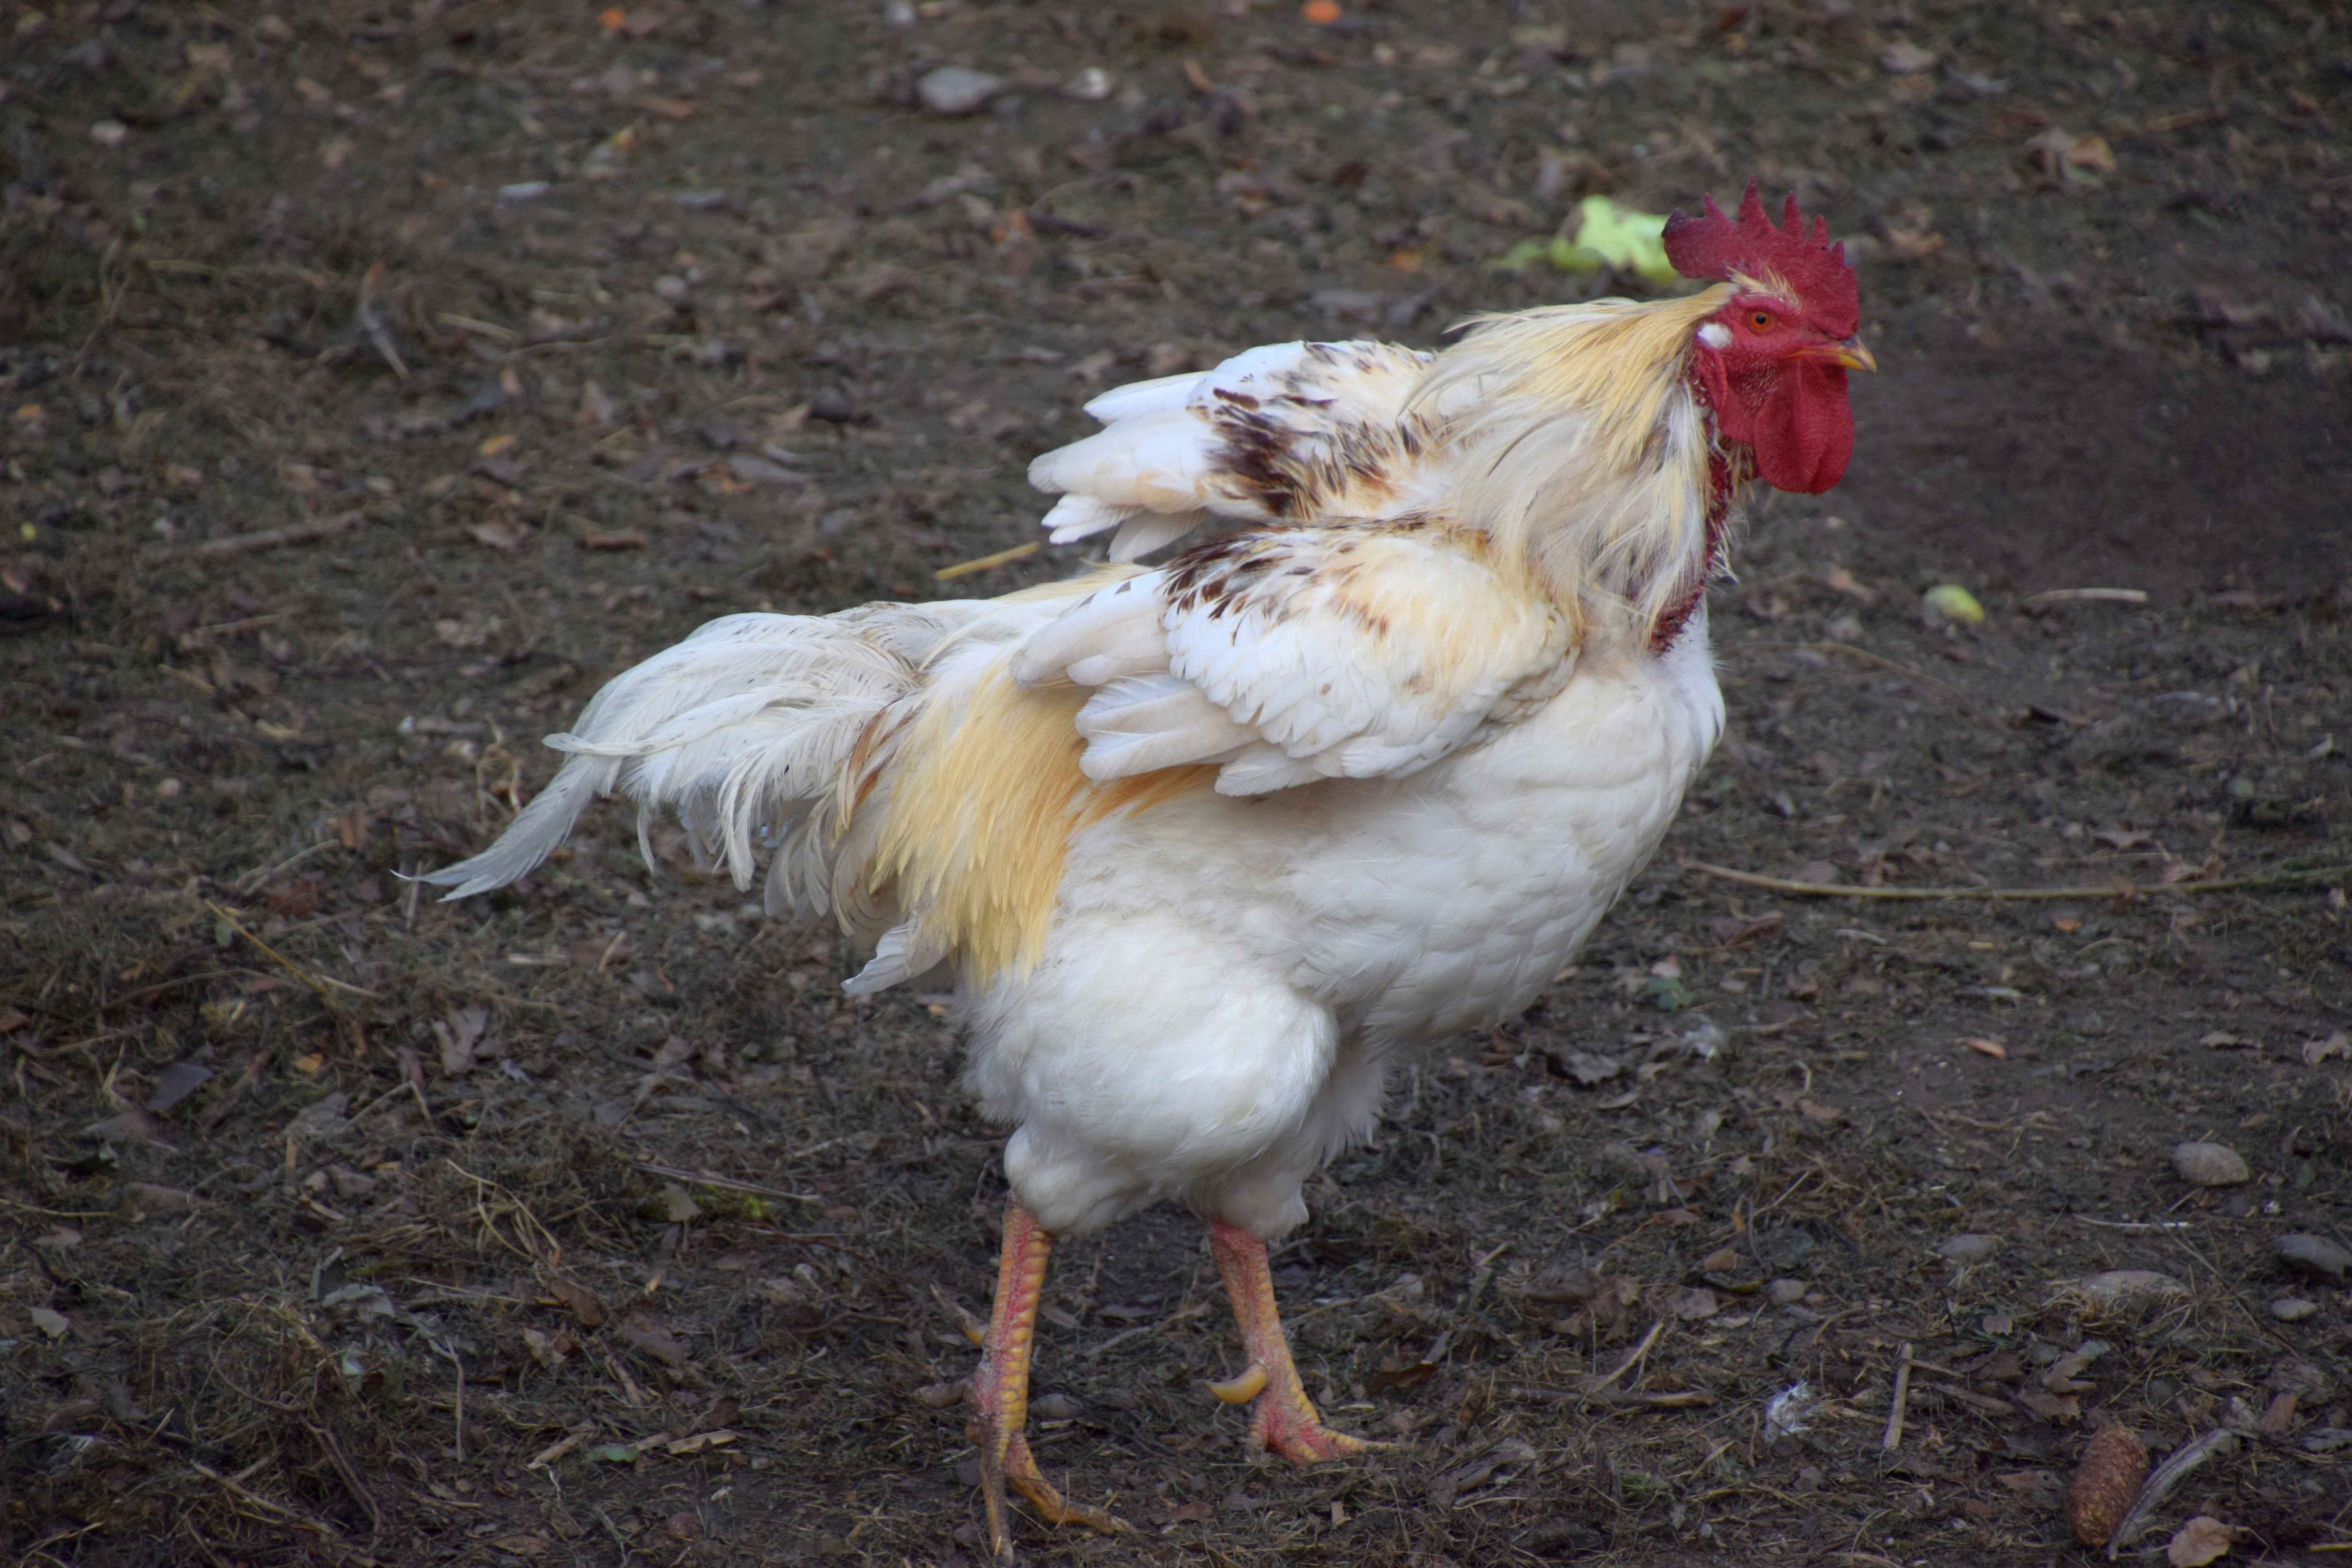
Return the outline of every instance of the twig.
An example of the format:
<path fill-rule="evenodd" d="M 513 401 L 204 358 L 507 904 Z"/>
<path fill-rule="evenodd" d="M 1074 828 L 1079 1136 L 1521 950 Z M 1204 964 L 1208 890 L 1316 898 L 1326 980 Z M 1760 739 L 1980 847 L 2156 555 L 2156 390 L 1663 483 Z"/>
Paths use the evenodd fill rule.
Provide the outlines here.
<path fill-rule="evenodd" d="M 2119 1222 L 2100 1220 L 2076 1215 L 2069 1216 L 2076 1222 L 2086 1226 L 2128 1232 L 2158 1232 L 2193 1229 L 2195 1223 L 2187 1221 L 2146 1222 Z"/>
<path fill-rule="evenodd" d="M 255 1493 L 235 1478 L 225 1476 L 199 1462 L 191 1461 L 191 1467 L 195 1472 L 218 1484 L 239 1499 L 270 1514 L 330 1540 L 341 1540 L 340 1532 L 328 1524 Z"/>
<path fill-rule="evenodd" d="M 2224 1427 L 2218 1427 L 2179 1447 L 2147 1477 L 2132 1506 L 2108 1540 L 2106 1558 L 2114 1562 L 2118 1552 L 2144 1531 L 2164 1499 L 2189 1472 L 2208 1459 L 2236 1446 L 2236 1434 Z"/>
<path fill-rule="evenodd" d="M 219 919 L 265 954 L 286 969 L 332 1007 L 335 1003 L 327 994 L 328 986 L 373 999 L 378 993 L 322 975 L 317 974 L 278 952 L 241 924 L 233 914 L 216 902 L 206 899 L 205 905 Z"/>
<path fill-rule="evenodd" d="M 239 898 L 247 897 L 274 876 L 293 867 L 320 850 L 337 846 L 341 840 L 330 838 L 317 842 L 292 856 L 249 877 L 236 888 L 236 893 Z"/>
<path fill-rule="evenodd" d="M 1819 654 L 1834 652 L 1940 688 L 1952 696 L 1966 711 L 1990 725 L 1997 721 L 1982 711 L 1964 691 L 1939 678 L 1863 648 L 1843 643 L 1788 643 L 1757 642 L 1735 645 L 1743 649 L 1761 652 L 1806 651 Z"/>
<path fill-rule="evenodd" d="M 1900 1346 L 1897 1369 L 1892 1393 L 1890 1414 L 1882 1436 L 1880 1447 L 1882 1452 L 1892 1453 L 1899 1447 L 1903 1436 L 1909 1392 L 1914 1344 L 1906 1342 Z"/>
<path fill-rule="evenodd" d="M 1661 1334 L 1665 1325 L 1665 1320 L 1661 1319 L 1654 1321 L 1642 1341 L 1621 1359 L 1618 1364 L 1605 1374 L 1590 1374 L 1577 1381 L 1583 1393 L 1600 1394 L 1643 1359 Z"/>
<path fill-rule="evenodd" d="M 635 1168 L 650 1174 L 720 1190 L 801 1202 L 818 1203 L 824 1201 L 821 1195 L 798 1194 L 761 1184 L 646 1161 L 631 1161 Z"/>
<path fill-rule="evenodd" d="M 935 580 L 944 582 L 986 570 L 1038 553 L 1045 548 L 1045 542 L 1033 540 L 1007 549 L 938 569 L 934 574 Z"/>
<path fill-rule="evenodd" d="M 306 542 L 347 531 L 365 521 L 365 513 L 354 510 L 307 522 L 204 541 L 158 552 L 152 559 L 218 559 L 285 545 Z"/>
<path fill-rule="evenodd" d="M 1197 1316 L 1208 1310 L 1208 1302 L 1199 1302 L 1178 1310 L 1157 1323 L 1134 1327 L 1116 1334 L 1082 1352 L 1090 1360 L 1099 1356 L 1115 1347 L 1135 1338 L 1155 1334 L 1187 1318 Z"/>
<path fill-rule="evenodd" d="M 303 1424 L 306 1429 L 326 1452 L 350 1492 L 370 1516 L 373 1539 L 382 1535 L 383 1521 L 379 1507 L 370 1491 L 362 1481 L 330 1430 L 305 1420 Z"/>
<path fill-rule="evenodd" d="M 2034 594 L 2021 601 L 2022 607 L 2035 607 L 2063 603 L 2099 602 L 2132 605 L 2146 605 L 2149 595 L 2143 590 L 2103 588 L 2051 589 Z"/>
<path fill-rule="evenodd" d="M 1677 867 L 1737 883 L 1801 895 L 1905 900 L 2033 900 L 2144 896 L 2158 893 L 2202 893 L 2269 886 L 2285 886 L 2352 874 L 2352 865 L 2286 870 L 2241 878 L 2169 883 L 2143 888 L 2125 881 L 2107 885 L 2041 889 L 1864 887 L 1819 883 L 1762 876 L 1676 855 Z"/>
<path fill-rule="evenodd" d="M 427 1339 L 432 1347 L 450 1360 L 455 1369 L 454 1423 L 454 1446 L 457 1461 L 462 1465 L 466 1458 L 465 1425 L 465 1404 L 466 1384 L 465 1370 L 460 1357 L 457 1352 L 435 1340 Z"/>
<path fill-rule="evenodd" d="M 1562 1390 L 1519 1384 L 1512 1391 L 1518 1396 L 1553 1405 L 1575 1402 L 1607 1406 L 1659 1409 L 1702 1408 L 1715 1405 L 1717 1396 L 1702 1390 L 1652 1392 L 1580 1389 Z"/>
<path fill-rule="evenodd" d="M 532 1457 L 524 1467 L 527 1470 L 547 1467 L 580 1447 L 593 1431 L 593 1427 L 583 1426 L 574 1430 Z"/>

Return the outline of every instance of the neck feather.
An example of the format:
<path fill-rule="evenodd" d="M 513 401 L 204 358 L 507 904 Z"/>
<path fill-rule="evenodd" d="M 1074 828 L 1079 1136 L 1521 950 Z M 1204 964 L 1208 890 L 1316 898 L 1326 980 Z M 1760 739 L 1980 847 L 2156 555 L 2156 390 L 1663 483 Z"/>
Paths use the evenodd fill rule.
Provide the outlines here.
<path fill-rule="evenodd" d="M 1551 601 L 1584 638 L 1645 642 L 1669 621 L 1685 617 L 1716 553 L 1737 466 L 1724 459 L 1708 413 L 1689 379 L 1693 334 L 1731 292 L 1722 285 L 1694 297 L 1653 302 L 1604 301 L 1488 319 L 1436 363 L 1416 402 L 1441 420 L 1460 456 L 1447 508 L 1454 522 L 1484 534 L 1496 563 Z"/>

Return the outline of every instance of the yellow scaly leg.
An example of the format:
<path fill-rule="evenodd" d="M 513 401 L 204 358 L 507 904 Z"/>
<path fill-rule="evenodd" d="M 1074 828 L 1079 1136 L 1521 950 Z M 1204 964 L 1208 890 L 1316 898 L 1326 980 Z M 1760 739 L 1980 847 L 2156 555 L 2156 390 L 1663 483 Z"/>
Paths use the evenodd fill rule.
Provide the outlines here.
<path fill-rule="evenodd" d="M 1024 1436 L 1035 1322 L 1052 1238 L 1018 1202 L 1007 1201 L 999 1279 L 981 1364 L 966 1384 L 966 1398 L 976 1409 L 966 1434 L 980 1450 L 990 1550 L 1001 1563 L 1013 1560 L 1006 1499 L 1007 1484 L 1025 1497 L 1050 1523 L 1080 1523 L 1108 1533 L 1132 1533 L 1129 1524 L 1104 1510 L 1065 1500 L 1040 1473 Z"/>
<path fill-rule="evenodd" d="M 1250 1430 L 1253 1443 L 1302 1464 L 1345 1456 L 1384 1446 L 1328 1429 L 1306 1394 L 1282 1327 L 1274 1296 L 1265 1243 L 1241 1227 L 1220 1220 L 1210 1223 L 1211 1248 L 1231 1300 L 1252 1363 L 1239 1377 L 1211 1388 L 1220 1398 L 1234 1404 L 1255 1397 L 1256 1405 Z"/>

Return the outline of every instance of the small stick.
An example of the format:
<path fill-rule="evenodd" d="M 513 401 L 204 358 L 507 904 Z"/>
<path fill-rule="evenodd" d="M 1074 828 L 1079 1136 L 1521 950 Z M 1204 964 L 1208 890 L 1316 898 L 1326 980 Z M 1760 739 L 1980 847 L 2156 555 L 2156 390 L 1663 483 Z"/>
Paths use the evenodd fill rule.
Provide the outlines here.
<path fill-rule="evenodd" d="M 1606 1374 L 1590 1375 L 1578 1380 L 1580 1389 L 1587 1394 L 1599 1394 L 1645 1357 L 1665 1326 L 1665 1319 L 1655 1321 L 1639 1344 L 1634 1347 Z"/>
<path fill-rule="evenodd" d="M 327 1453 L 347 1488 L 369 1514 L 374 1536 L 380 1537 L 383 1531 L 383 1521 L 380 1510 L 371 1492 L 361 1480 L 331 1431 L 312 1424 L 306 1419 L 303 1423 L 305 1428 Z"/>
<path fill-rule="evenodd" d="M 1769 877 L 1677 856 L 1677 867 L 1738 883 L 1801 895 L 1903 900 L 2032 900 L 2127 897 L 2158 893 L 2201 893 L 2267 886 L 2281 886 L 2352 874 L 2352 865 L 2295 869 L 2241 878 L 2163 884 L 2144 888 L 2124 883 L 2044 889 L 1864 887 L 1819 883 Z"/>
<path fill-rule="evenodd" d="M 524 1467 L 527 1471 L 551 1466 L 555 1461 L 579 1447 L 593 1432 L 593 1428 L 584 1426 L 574 1430 L 532 1457 Z"/>
<path fill-rule="evenodd" d="M 2143 590 L 2105 588 L 2075 588 L 2049 590 L 2037 593 L 2021 601 L 2023 607 L 2034 607 L 2063 603 L 2100 602 L 2133 605 L 2146 605 L 2149 595 Z"/>
<path fill-rule="evenodd" d="M 948 581 L 1037 554 L 1045 548 L 1045 542 L 1034 540 L 1007 549 L 938 569 L 934 574 L 935 581 Z"/>
<path fill-rule="evenodd" d="M 1137 1326 L 1121 1331 L 1082 1352 L 1090 1360 L 1097 1357 L 1122 1343 L 1139 1337 L 1155 1334 L 1187 1318 L 1197 1316 L 1208 1310 L 1209 1302 L 1200 1302 L 1179 1309 L 1157 1323 Z"/>
<path fill-rule="evenodd" d="M 1914 1345 L 1906 1342 L 1900 1347 L 1897 1370 L 1892 1394 L 1890 1413 L 1880 1443 L 1882 1452 L 1892 1453 L 1899 1447 L 1903 1436 L 1909 1391 Z"/>
<path fill-rule="evenodd" d="M 257 1494 L 242 1485 L 239 1479 L 222 1475 L 201 1463 L 192 1461 L 191 1468 L 197 1473 L 215 1482 L 241 1500 L 270 1514 L 330 1540 L 341 1539 L 340 1533 L 331 1526 Z"/>
<path fill-rule="evenodd" d="M 289 868 L 320 850 L 334 847 L 340 843 L 341 839 L 326 839 L 315 843 L 292 856 L 249 877 L 237 887 L 236 893 L 241 898 L 248 896 L 263 883 L 278 874 Z"/>
<path fill-rule="evenodd" d="M 205 905 L 216 917 L 268 957 L 281 965 L 332 1008 L 333 1002 L 327 993 L 328 986 L 373 999 L 378 993 L 316 973 L 280 953 L 239 922 L 233 914 L 218 903 L 206 899 Z"/>
<path fill-rule="evenodd" d="M 1515 1395 L 1550 1405 L 1578 1403 L 1610 1407 L 1671 1409 L 1712 1407 L 1717 1402 L 1717 1395 L 1698 1389 L 1649 1393 L 1587 1389 L 1559 1390 L 1522 1384 L 1513 1390 Z"/>
<path fill-rule="evenodd" d="M 306 542 L 347 531 L 365 521 L 365 513 L 354 510 L 308 522 L 199 542 L 190 545 L 158 553 L 157 559 L 218 559 L 285 545 Z"/>
<path fill-rule="evenodd" d="M 822 1195 L 796 1194 L 775 1187 L 651 1162 L 631 1161 L 636 1169 L 650 1174 L 720 1190 L 801 1202 L 824 1202 Z"/>

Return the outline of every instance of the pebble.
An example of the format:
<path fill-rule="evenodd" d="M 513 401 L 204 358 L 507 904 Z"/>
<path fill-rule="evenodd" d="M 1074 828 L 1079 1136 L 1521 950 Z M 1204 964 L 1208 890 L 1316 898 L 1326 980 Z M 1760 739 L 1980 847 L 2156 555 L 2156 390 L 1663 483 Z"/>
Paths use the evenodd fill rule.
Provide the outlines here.
<path fill-rule="evenodd" d="M 1010 85 L 1004 79 L 964 68 L 950 66 L 939 68 L 925 75 L 917 85 L 918 95 L 924 107 L 939 114 L 960 116 L 974 114 Z"/>
<path fill-rule="evenodd" d="M 1972 1266 L 1988 1260 L 1999 1248 L 1999 1237 L 1979 1233 L 1959 1233 L 1947 1239 L 1935 1249 L 1937 1256 L 1957 1265 Z"/>
<path fill-rule="evenodd" d="M 2341 1282 L 2352 1270 L 2352 1253 L 2324 1237 L 2306 1234 L 2291 1234 L 2277 1237 L 2273 1245 L 2277 1255 L 2290 1268 Z"/>
<path fill-rule="evenodd" d="M 2171 1157 L 2174 1169 L 2180 1178 L 2195 1187 L 2218 1187 L 2236 1185 L 2251 1181 L 2252 1173 L 2245 1161 L 2234 1151 L 2222 1144 L 2199 1142 L 2185 1142 L 2174 1146 Z"/>
<path fill-rule="evenodd" d="M 2316 1303 L 2304 1299 L 2286 1297 L 2274 1300 L 2269 1303 L 2269 1310 L 2273 1318 L 2284 1322 L 2299 1322 L 2315 1315 L 2318 1310 Z"/>
<path fill-rule="evenodd" d="M 1800 1303 L 1809 1289 L 1805 1281 L 1788 1278 L 1772 1279 L 1766 1287 L 1767 1297 L 1775 1306 L 1786 1306 Z"/>
<path fill-rule="evenodd" d="M 1083 1406 L 1079 1401 L 1066 1393 L 1054 1392 L 1030 1402 L 1028 1408 L 1031 1415 L 1044 1420 L 1061 1420 L 1074 1418 L 1082 1413 Z"/>

